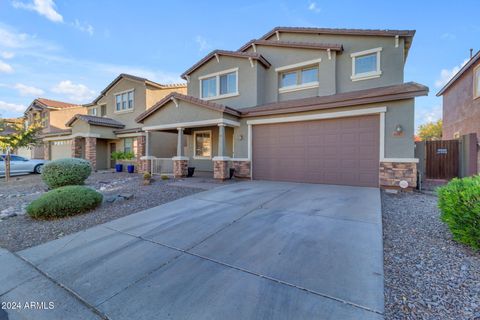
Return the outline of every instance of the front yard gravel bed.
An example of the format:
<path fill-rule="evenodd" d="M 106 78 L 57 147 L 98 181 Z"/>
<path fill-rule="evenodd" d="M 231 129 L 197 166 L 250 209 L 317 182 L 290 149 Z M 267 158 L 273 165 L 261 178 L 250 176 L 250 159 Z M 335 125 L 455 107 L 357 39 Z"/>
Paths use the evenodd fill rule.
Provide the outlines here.
<path fill-rule="evenodd" d="M 203 189 L 180 186 L 175 186 L 167 181 L 157 180 L 146 186 L 142 185 L 142 176 L 134 174 L 102 172 L 93 174 L 86 180 L 86 185 L 95 189 L 104 195 L 104 202 L 97 208 L 87 213 L 66 218 L 45 221 L 31 219 L 28 215 L 22 214 L 0 221 L 0 246 L 11 251 L 18 251 L 79 231 L 134 213 L 203 191 Z M 2 209 L 6 207 L 19 207 L 24 206 L 47 190 L 39 176 L 30 175 L 20 178 L 8 184 L 1 182 L 0 187 L 0 201 L 2 205 Z M 105 200 L 117 198 L 118 195 L 125 195 L 132 198 L 128 199 L 118 199 L 112 203 Z"/>
<path fill-rule="evenodd" d="M 384 250 L 385 306 L 385 319 L 480 319 L 480 254 L 474 252 L 468 248 L 453 241 L 448 229 L 439 219 L 440 212 L 437 208 L 437 197 L 431 194 L 413 193 L 389 194 L 382 191 Z"/>

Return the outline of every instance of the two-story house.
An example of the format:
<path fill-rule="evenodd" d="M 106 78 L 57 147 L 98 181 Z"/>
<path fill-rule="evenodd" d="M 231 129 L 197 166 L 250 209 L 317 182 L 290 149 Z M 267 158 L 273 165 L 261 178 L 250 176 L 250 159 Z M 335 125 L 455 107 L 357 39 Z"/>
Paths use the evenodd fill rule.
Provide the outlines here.
<path fill-rule="evenodd" d="M 63 146 L 62 157 L 73 157 L 84 158 L 90 161 L 95 169 L 106 169 L 115 166 L 110 157 L 113 151 L 133 152 L 138 159 L 144 155 L 145 133 L 134 120 L 139 115 L 146 111 L 158 101 L 172 92 L 186 92 L 186 84 L 160 84 L 144 78 L 126 74 L 121 74 L 108 85 L 93 102 L 83 106 L 84 112 L 73 113 L 63 122 L 68 130 L 60 135 L 50 134 L 43 139 L 46 159 L 56 159 L 58 146 Z M 152 155 L 171 158 L 176 152 L 176 135 L 164 132 L 158 132 L 149 137 L 155 145 L 162 145 L 162 148 L 151 149 Z"/>
<path fill-rule="evenodd" d="M 60 137 L 70 134 L 70 129 L 66 127 L 66 123 L 70 118 L 76 114 L 81 114 L 86 113 L 86 109 L 81 105 L 69 103 L 43 98 L 37 98 L 28 106 L 24 113 L 24 119 L 26 127 L 33 124 L 41 126 L 41 130 L 39 134 L 39 139 L 42 140 L 50 136 Z M 51 155 L 49 149 L 45 149 L 43 144 L 39 143 L 29 149 L 23 148 L 18 152 L 23 156 L 34 159 L 53 159 L 70 156 L 70 149 L 62 140 L 58 140 L 53 149 Z"/>
<path fill-rule="evenodd" d="M 230 168 L 235 169 L 235 175 L 249 178 L 378 187 L 398 187 L 401 181 L 409 187 L 416 187 L 417 160 L 414 156 L 414 97 L 428 94 L 428 87 L 412 82 L 404 83 L 404 67 L 415 31 L 409 30 L 368 30 L 277 27 L 258 39 L 249 42 L 236 51 L 214 50 L 181 75 L 187 82 L 187 94 L 171 93 L 137 118 L 147 135 L 163 131 L 177 131 L 177 155 L 174 159 L 174 175 L 184 176 L 189 165 L 201 170 L 213 171 L 214 178 L 226 179 Z M 147 156 L 154 144 L 151 140 L 147 147 Z"/>
<path fill-rule="evenodd" d="M 446 140 L 457 139 L 465 135 L 473 134 L 478 142 L 480 138 L 480 51 L 473 55 L 470 59 L 437 94 L 437 96 L 443 96 L 443 118 L 442 139 Z M 480 153 L 477 145 L 473 151 L 473 155 L 477 160 L 476 171 L 480 174 Z"/>

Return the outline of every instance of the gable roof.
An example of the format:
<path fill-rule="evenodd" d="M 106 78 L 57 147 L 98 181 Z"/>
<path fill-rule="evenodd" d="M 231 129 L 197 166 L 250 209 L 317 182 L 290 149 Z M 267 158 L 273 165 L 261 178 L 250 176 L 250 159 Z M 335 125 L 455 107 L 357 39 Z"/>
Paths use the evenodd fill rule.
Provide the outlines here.
<path fill-rule="evenodd" d="M 253 45 L 259 45 L 272 46 L 294 48 L 317 49 L 323 50 L 342 51 L 344 47 L 340 44 L 317 43 L 309 42 L 284 41 L 277 41 L 259 40 L 255 39 L 250 41 L 241 47 L 238 51 L 243 53 L 245 51 Z"/>
<path fill-rule="evenodd" d="M 366 104 L 412 98 L 418 96 L 428 95 L 428 87 L 422 85 L 414 82 L 408 82 L 410 83 L 353 91 L 326 96 L 321 96 L 299 99 L 283 101 L 242 109 L 242 116 L 255 116 L 307 111 L 318 110 L 341 107 L 345 107 Z"/>
<path fill-rule="evenodd" d="M 451 79 L 449 81 L 435 96 L 439 96 L 443 95 L 446 90 L 452 85 L 474 64 L 478 61 L 480 60 L 480 51 L 478 51 Z"/>
<path fill-rule="evenodd" d="M 249 53 L 236 51 L 218 50 L 214 50 L 199 61 L 181 75 L 184 80 L 190 74 L 207 62 L 211 59 L 216 56 L 226 56 L 242 58 L 251 59 L 256 60 L 262 64 L 265 68 L 269 68 L 271 65 L 263 56 L 257 53 Z"/>
<path fill-rule="evenodd" d="M 135 81 L 142 82 L 148 85 L 150 85 L 156 87 L 160 89 L 173 88 L 177 88 L 186 87 L 186 83 L 166 84 L 161 84 L 142 77 L 135 76 L 130 74 L 122 73 L 113 80 L 106 88 L 102 90 L 100 94 L 92 103 L 88 104 L 89 105 L 93 105 L 97 103 L 112 87 L 122 79 L 129 79 Z"/>
<path fill-rule="evenodd" d="M 266 40 L 270 37 L 278 32 L 313 34 L 343 35 L 362 36 L 389 36 L 393 37 L 397 36 L 405 38 L 405 59 L 407 58 L 409 49 L 410 49 L 413 38 L 416 32 L 415 30 L 405 30 L 383 29 L 359 29 L 337 28 L 325 28 L 303 27 L 286 27 L 278 26 L 268 32 L 259 39 Z"/>
<path fill-rule="evenodd" d="M 82 107 L 82 105 L 64 102 L 50 99 L 42 98 L 37 98 L 31 103 L 36 103 L 42 107 L 56 109 L 64 109 L 71 108 Z"/>
<path fill-rule="evenodd" d="M 176 92 L 172 92 L 159 101 L 154 105 L 138 116 L 135 121 L 140 123 L 144 121 L 148 117 L 164 106 L 167 103 L 176 99 L 180 100 L 202 107 L 216 111 L 222 112 L 238 116 L 241 114 L 238 110 L 216 103 L 210 101 L 206 101 L 195 97 L 181 94 Z"/>
<path fill-rule="evenodd" d="M 305 27 L 286 27 L 278 26 L 268 32 L 259 39 L 266 40 L 277 32 L 301 33 L 320 34 L 343 35 L 349 35 L 372 36 L 391 36 L 414 37 L 416 30 L 404 30 L 382 29 L 359 29 L 337 28 L 327 28 Z"/>
<path fill-rule="evenodd" d="M 110 118 L 94 116 L 91 115 L 77 114 L 71 118 L 66 124 L 67 127 L 71 127 L 76 120 L 81 120 L 91 125 L 102 126 L 106 127 L 119 128 L 123 128 L 126 126 L 125 125 L 118 121 Z"/>

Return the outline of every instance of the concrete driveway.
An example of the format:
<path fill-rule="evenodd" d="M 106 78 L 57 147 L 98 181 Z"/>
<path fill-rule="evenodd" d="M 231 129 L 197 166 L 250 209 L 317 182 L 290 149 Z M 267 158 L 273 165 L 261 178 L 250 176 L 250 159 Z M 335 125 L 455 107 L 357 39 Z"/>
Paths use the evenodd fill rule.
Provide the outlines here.
<path fill-rule="evenodd" d="M 382 233 L 380 193 L 378 189 L 338 186 L 274 182 L 254 181 L 234 184 L 204 192 L 129 216 L 20 252 L 18 256 L 0 250 L 0 301 L 35 301 L 54 302 L 54 308 L 47 310 L 7 310 L 12 320 L 18 314 L 35 319 L 94 319 L 103 317 L 111 319 L 353 319 L 382 319 L 384 306 Z"/>

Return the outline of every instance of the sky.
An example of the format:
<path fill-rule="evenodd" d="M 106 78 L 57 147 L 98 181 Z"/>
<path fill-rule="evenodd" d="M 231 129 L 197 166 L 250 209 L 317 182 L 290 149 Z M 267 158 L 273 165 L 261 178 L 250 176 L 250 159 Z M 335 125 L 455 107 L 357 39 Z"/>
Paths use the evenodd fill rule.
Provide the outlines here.
<path fill-rule="evenodd" d="M 258 38 L 276 26 L 384 29 L 416 29 L 416 34 L 405 67 L 405 81 L 414 81 L 430 87 L 429 97 L 416 98 L 416 125 L 441 118 L 441 98 L 434 96 L 469 57 L 469 49 L 473 48 L 476 53 L 480 48 L 480 21 L 478 14 L 479 0 L 465 1 L 367 1 L 302 1 L 221 1 L 89 0 L 0 0 L 0 116 L 5 117 L 21 116 L 26 107 L 38 96 L 74 103 L 90 103 L 119 73 L 129 73 L 162 83 L 182 82 L 178 76 L 213 49 L 235 50 L 251 39 Z"/>

